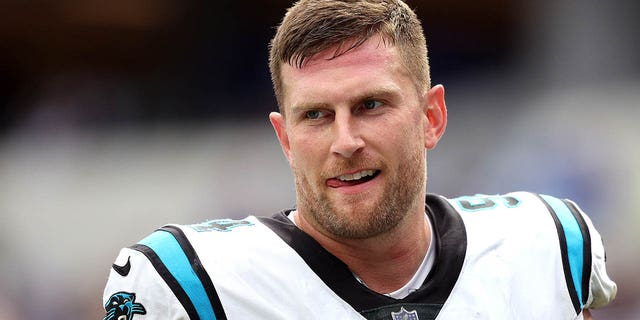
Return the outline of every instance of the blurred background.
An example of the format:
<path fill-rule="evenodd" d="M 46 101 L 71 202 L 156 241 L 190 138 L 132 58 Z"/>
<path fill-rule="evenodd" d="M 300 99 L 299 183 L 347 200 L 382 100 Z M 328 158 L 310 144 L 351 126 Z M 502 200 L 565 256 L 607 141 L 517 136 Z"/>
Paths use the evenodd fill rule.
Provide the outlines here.
<path fill-rule="evenodd" d="M 267 66 L 267 45 L 290 1 L 112 0 L 0 0 L 0 320 L 102 319 L 101 293 L 111 265 L 120 248 L 134 243 L 164 223 L 193 223 L 220 217 L 242 218 L 248 214 L 269 215 L 294 203 L 293 179 L 268 122 L 267 113 L 276 109 Z M 437 2 L 407 0 L 423 21 L 429 47 L 433 82 L 446 85 L 450 125 L 441 143 L 429 155 L 429 191 L 449 196 L 526 190 L 570 198 L 578 202 L 598 226 L 607 247 L 609 273 L 619 284 L 618 298 L 610 308 L 594 311 L 595 319 L 638 319 L 640 315 L 640 279 L 637 275 L 640 214 L 634 203 L 640 199 L 640 128 L 640 2 L 632 0 L 596 1 L 543 0 L 533 2 L 500 0 Z"/>

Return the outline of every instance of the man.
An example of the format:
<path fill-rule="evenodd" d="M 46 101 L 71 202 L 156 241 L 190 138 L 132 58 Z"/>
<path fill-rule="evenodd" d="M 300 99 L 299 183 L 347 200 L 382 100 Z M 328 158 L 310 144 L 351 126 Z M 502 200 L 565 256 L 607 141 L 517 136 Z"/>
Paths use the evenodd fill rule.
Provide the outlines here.
<path fill-rule="evenodd" d="M 443 86 L 431 86 L 423 30 L 413 11 L 399 0 L 301 0 L 288 11 L 270 45 L 270 68 L 280 111 L 269 117 L 295 178 L 297 206 L 268 218 L 249 217 L 243 220 L 216 220 L 188 226 L 167 225 L 133 246 L 122 250 L 115 262 L 103 296 L 108 319 L 226 319 L 588 319 L 588 308 L 606 305 L 615 297 L 616 287 L 606 274 L 602 241 L 589 219 L 574 203 L 548 196 L 522 192 L 498 196 L 478 196 L 450 199 L 426 193 L 426 150 L 434 148 L 446 128 L 447 116 Z"/>

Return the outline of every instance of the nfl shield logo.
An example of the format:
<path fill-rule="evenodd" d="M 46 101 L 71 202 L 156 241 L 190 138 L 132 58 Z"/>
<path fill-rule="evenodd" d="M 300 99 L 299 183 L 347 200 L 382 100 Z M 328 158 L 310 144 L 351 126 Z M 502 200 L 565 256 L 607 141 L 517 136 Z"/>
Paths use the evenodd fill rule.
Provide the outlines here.
<path fill-rule="evenodd" d="M 414 310 L 410 312 L 404 309 L 402 306 L 399 312 L 391 312 L 391 313 L 393 320 L 419 320 L 418 316 L 417 311 Z"/>

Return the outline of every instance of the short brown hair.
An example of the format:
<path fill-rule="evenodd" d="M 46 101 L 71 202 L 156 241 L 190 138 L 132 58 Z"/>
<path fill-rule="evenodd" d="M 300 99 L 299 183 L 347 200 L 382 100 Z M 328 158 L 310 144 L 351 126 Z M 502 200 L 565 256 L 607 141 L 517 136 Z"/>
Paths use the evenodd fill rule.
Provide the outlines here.
<path fill-rule="evenodd" d="M 269 65 L 275 94 L 281 114 L 283 110 L 283 92 L 281 74 L 281 64 L 286 63 L 299 68 L 309 59 L 325 50 L 336 47 L 334 58 L 358 46 L 374 35 L 380 34 L 384 42 L 397 46 L 404 66 L 420 91 L 430 87 L 430 79 L 426 43 L 422 27 L 414 11 L 401 0 L 300 0 L 288 9 L 270 44 Z"/>

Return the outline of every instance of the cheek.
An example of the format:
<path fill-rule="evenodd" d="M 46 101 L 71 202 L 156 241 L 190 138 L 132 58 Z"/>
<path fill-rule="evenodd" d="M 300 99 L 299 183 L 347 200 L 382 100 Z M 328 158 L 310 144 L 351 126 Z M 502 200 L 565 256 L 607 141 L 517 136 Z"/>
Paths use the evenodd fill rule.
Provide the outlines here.
<path fill-rule="evenodd" d="M 298 168 L 304 173 L 311 167 L 314 165 L 314 161 L 320 161 L 322 149 L 321 145 L 318 141 L 319 139 L 312 134 L 307 132 L 295 132 L 290 138 L 290 149 L 291 159 L 290 159 L 292 167 Z"/>
<path fill-rule="evenodd" d="M 402 117 L 386 121 L 378 125 L 376 129 L 376 136 L 378 141 L 383 142 L 383 144 L 386 148 L 401 149 L 400 153 L 415 149 L 416 148 L 420 148 L 424 146 L 423 124 L 418 115 L 414 114 L 410 116 Z"/>

